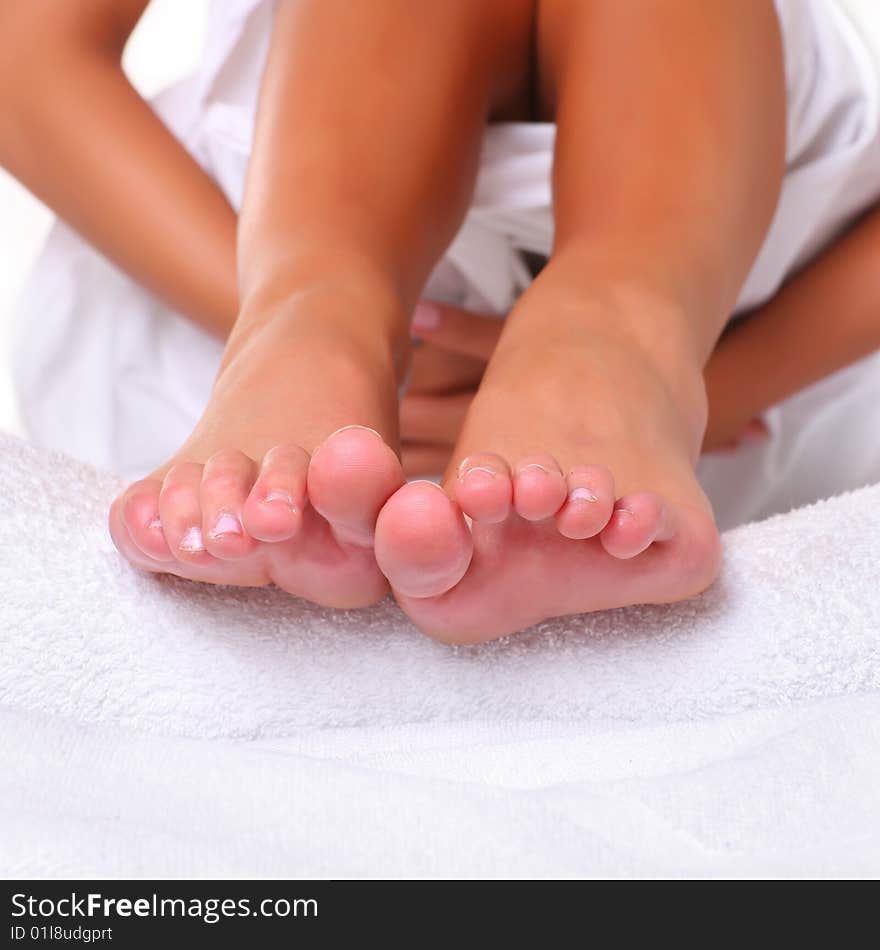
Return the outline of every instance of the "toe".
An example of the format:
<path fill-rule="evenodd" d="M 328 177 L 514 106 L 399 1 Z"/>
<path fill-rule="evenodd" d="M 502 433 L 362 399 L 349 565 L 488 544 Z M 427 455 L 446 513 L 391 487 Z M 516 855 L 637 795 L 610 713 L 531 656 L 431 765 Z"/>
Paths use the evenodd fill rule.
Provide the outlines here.
<path fill-rule="evenodd" d="M 169 548 L 165 538 L 159 514 L 159 496 L 162 483 L 156 479 L 144 479 L 132 484 L 121 497 L 120 513 L 123 526 L 138 549 L 149 558 L 166 563 L 174 562 L 174 557 Z"/>
<path fill-rule="evenodd" d="M 161 561 L 148 556 L 133 540 L 131 532 L 126 525 L 124 512 L 125 498 L 124 494 L 117 497 L 112 504 L 109 512 L 108 523 L 109 532 L 112 540 L 117 549 L 124 558 L 135 567 L 142 570 L 161 573 L 169 569 L 170 563 L 167 558 Z"/>
<path fill-rule="evenodd" d="M 405 482 L 399 458 L 375 430 L 362 426 L 348 426 L 334 432 L 314 452 L 308 469 L 307 484 L 309 501 L 318 513 L 325 518 L 339 541 L 360 546 L 372 545 L 377 516 L 388 498 Z"/>
<path fill-rule="evenodd" d="M 242 514 L 245 503 L 254 482 L 256 464 L 247 456 L 238 450 L 226 449 L 213 454 L 204 465 L 200 488 L 201 530 L 204 546 L 209 553 L 218 558 L 232 560 L 248 556 L 256 550 L 257 543 L 244 529 Z"/>
<path fill-rule="evenodd" d="M 567 495 L 564 503 L 556 517 L 557 528 L 564 537 L 576 540 L 591 538 L 598 534 L 608 523 L 614 504 L 614 482 L 610 471 L 604 466 L 593 465 L 577 467 L 570 472 L 567 481 Z"/>
<path fill-rule="evenodd" d="M 246 530 L 252 537 L 265 542 L 278 542 L 289 539 L 299 530 L 306 502 L 306 488 L 309 460 L 308 452 L 296 444 L 284 444 L 271 449 L 263 458 L 258 477 L 245 503 L 243 511 L 243 522 Z"/>
<path fill-rule="evenodd" d="M 459 508 L 440 487 L 431 482 L 417 481 L 404 486 L 391 497 L 381 511 L 376 525 L 375 546 L 376 561 L 397 595 L 406 597 L 423 598 L 441 595 L 454 587 L 466 573 L 473 553 L 472 538 Z"/>
<path fill-rule="evenodd" d="M 617 501 L 610 519 L 600 535 L 600 540 L 607 553 L 619 559 L 633 558 L 644 551 L 655 541 L 669 540 L 673 534 L 671 509 L 663 497 L 655 493 L 643 492 L 625 495 Z"/>
<path fill-rule="evenodd" d="M 567 495 L 566 481 L 556 460 L 547 455 L 525 457 L 517 466 L 513 482 L 513 502 L 516 512 L 524 519 L 530 521 L 540 521 L 551 517 L 557 513 L 565 502 Z"/>
<path fill-rule="evenodd" d="M 200 494 L 203 466 L 196 463 L 187 462 L 174 465 L 165 476 L 159 496 L 159 514 L 168 547 L 178 561 L 197 566 L 205 566 L 212 562 L 211 555 L 206 551 L 202 530 L 202 520 Z"/>
<path fill-rule="evenodd" d="M 513 497 L 513 487 L 509 467 L 506 461 L 498 455 L 489 453 L 481 453 L 468 456 L 460 463 L 453 487 L 455 499 L 463 511 L 475 521 L 487 523 L 500 523 L 509 516 Z"/>

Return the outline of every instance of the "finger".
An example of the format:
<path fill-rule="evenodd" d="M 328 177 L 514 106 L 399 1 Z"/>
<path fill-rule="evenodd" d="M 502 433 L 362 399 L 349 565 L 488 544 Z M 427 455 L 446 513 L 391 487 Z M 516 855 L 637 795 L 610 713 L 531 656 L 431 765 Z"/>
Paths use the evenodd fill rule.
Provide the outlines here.
<path fill-rule="evenodd" d="M 428 301 L 421 301 L 416 307 L 411 326 L 412 335 L 438 346 L 468 356 L 488 361 L 494 351 L 503 327 L 503 320 L 498 317 L 477 314 L 454 306 Z"/>
<path fill-rule="evenodd" d="M 756 417 L 747 423 L 736 437 L 717 444 L 709 442 L 703 449 L 704 453 L 732 454 L 749 444 L 761 443 L 767 441 L 772 434 L 770 428 L 764 419 L 760 417 Z"/>
<path fill-rule="evenodd" d="M 755 417 L 747 423 L 742 433 L 742 438 L 747 441 L 762 441 L 767 439 L 771 433 L 769 426 L 762 417 Z"/>
<path fill-rule="evenodd" d="M 409 394 L 402 400 L 400 410 L 400 428 L 402 440 L 416 443 L 453 444 L 457 441 L 465 416 L 475 393 L 467 392 L 441 396 L 418 394 Z"/>
<path fill-rule="evenodd" d="M 401 460 L 405 475 L 409 478 L 421 478 L 440 475 L 447 469 L 452 453 L 452 446 L 411 443 L 403 443 L 401 450 Z"/>

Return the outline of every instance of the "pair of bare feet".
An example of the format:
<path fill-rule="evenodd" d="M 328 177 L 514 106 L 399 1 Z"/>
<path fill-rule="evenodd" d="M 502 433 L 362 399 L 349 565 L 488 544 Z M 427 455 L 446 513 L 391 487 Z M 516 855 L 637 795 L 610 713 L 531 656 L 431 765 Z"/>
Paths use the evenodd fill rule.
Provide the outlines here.
<path fill-rule="evenodd" d="M 109 529 L 118 548 L 136 567 L 211 583 L 256 586 L 271 583 L 318 604 L 349 608 L 371 605 L 391 590 L 405 612 L 424 633 L 449 642 L 475 642 L 506 635 L 546 618 L 632 604 L 673 602 L 694 595 L 713 582 L 719 568 L 719 542 L 710 507 L 693 473 L 706 413 L 699 365 L 689 365 L 685 350 L 621 328 L 664 322 L 640 319 L 617 302 L 602 302 L 549 269 L 522 299 L 513 314 L 461 433 L 454 466 L 440 485 L 405 481 L 396 452 L 398 366 L 390 344 L 365 345 L 334 320 L 343 302 L 322 291 L 301 294 L 275 317 L 233 337 L 205 414 L 189 440 L 166 466 L 128 488 L 112 505 Z"/>

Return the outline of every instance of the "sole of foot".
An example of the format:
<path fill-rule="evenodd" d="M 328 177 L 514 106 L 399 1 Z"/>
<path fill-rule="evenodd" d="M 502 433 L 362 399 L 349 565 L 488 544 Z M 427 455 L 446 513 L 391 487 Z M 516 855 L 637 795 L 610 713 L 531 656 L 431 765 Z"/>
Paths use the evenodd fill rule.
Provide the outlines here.
<path fill-rule="evenodd" d="M 384 326 L 393 326 L 398 305 L 392 291 L 379 285 L 347 286 L 336 280 L 305 288 L 266 313 L 238 318 L 208 404 L 191 437 L 170 462 L 125 490 L 110 511 L 110 532 L 119 550 L 138 568 L 215 584 L 259 587 L 270 583 L 320 605 L 348 608 L 372 604 L 387 594 L 388 586 L 373 555 L 374 526 L 381 507 L 405 482 L 399 459 L 389 443 L 396 439 L 397 389 L 401 356 L 389 338 L 364 333 L 359 314 L 373 310 Z"/>
<path fill-rule="evenodd" d="M 172 464 L 165 475 L 135 482 L 113 502 L 109 519 L 111 535 L 118 549 L 133 565 L 147 571 L 171 574 L 207 583 L 242 586 L 261 586 L 271 583 L 318 604 L 349 608 L 373 604 L 386 595 L 389 586 L 374 561 L 373 532 L 379 511 L 392 494 L 405 483 L 397 456 L 374 429 L 357 425 L 338 429 L 310 454 L 297 444 L 285 443 L 268 450 L 258 462 L 236 449 L 222 449 L 211 455 L 204 464 L 188 461 Z"/>
<path fill-rule="evenodd" d="M 133 483 L 114 502 L 110 511 L 110 533 L 119 551 L 138 568 L 209 583 L 253 587 L 273 583 L 291 593 L 325 606 L 359 607 L 382 600 L 389 588 L 373 556 L 373 533 L 379 510 L 404 481 L 400 461 L 376 430 L 359 424 L 337 429 L 311 453 L 295 443 L 283 443 L 268 450 L 258 462 L 238 449 L 221 449 L 209 455 L 206 462 L 176 461 L 163 473 Z"/>
<path fill-rule="evenodd" d="M 549 267 L 519 301 L 469 410 L 453 458 L 460 461 L 439 486 L 423 482 L 403 486 L 384 505 L 376 525 L 375 556 L 399 603 L 421 630 L 438 639 L 454 643 L 477 642 L 507 635 L 549 618 L 641 603 L 667 603 L 690 598 L 711 584 L 720 569 L 720 541 L 709 504 L 693 472 L 706 412 L 701 370 L 685 345 L 676 352 L 671 330 L 687 325 L 674 310 L 650 314 L 651 298 L 640 299 L 634 312 L 597 300 L 570 269 Z M 656 345 L 637 336 L 653 317 L 666 330 Z"/>
<path fill-rule="evenodd" d="M 375 544 L 377 561 L 403 609 L 423 632 L 446 643 L 476 643 L 509 635 L 548 618 L 643 603 L 667 603 L 687 599 L 708 587 L 717 575 L 720 556 L 719 539 L 711 516 L 701 506 L 673 505 L 655 492 L 634 492 L 615 498 L 611 473 L 602 466 L 582 466 L 564 476 L 558 467 L 525 459 L 510 477 L 498 460 L 491 476 L 482 471 L 452 496 L 435 484 L 415 481 L 399 489 L 382 509 L 377 524 Z"/>

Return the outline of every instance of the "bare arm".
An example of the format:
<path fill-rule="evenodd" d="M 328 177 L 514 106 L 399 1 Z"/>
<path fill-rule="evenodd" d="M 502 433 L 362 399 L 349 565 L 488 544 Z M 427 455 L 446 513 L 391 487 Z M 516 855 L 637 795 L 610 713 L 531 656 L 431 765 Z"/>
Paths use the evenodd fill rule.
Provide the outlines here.
<path fill-rule="evenodd" d="M 225 337 L 235 318 L 238 302 L 235 262 L 236 216 L 220 191 L 159 120 L 126 79 L 121 67 L 121 53 L 148 0 L 78 0 L 74 3 L 59 3 L 54 0 L 29 0 L 25 3 L 6 2 L 0 6 L 0 163 L 111 260 L 148 289 L 218 336 Z"/>
<path fill-rule="evenodd" d="M 788 282 L 777 295 L 755 313 L 734 325 L 720 340 L 705 370 L 710 409 L 710 422 L 705 448 L 713 448 L 735 437 L 745 422 L 804 388 L 880 348 L 880 209 L 873 211 L 820 258 Z"/>

